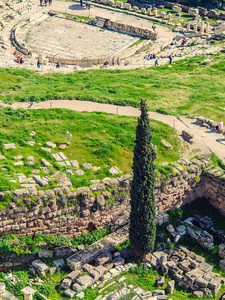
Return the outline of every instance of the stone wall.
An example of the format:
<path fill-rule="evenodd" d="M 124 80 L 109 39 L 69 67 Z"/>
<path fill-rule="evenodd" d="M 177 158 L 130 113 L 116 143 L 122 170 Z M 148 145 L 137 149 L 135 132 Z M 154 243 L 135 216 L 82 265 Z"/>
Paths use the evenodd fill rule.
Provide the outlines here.
<path fill-rule="evenodd" d="M 126 33 L 148 39 L 155 40 L 157 39 L 157 33 L 151 30 L 142 28 L 136 27 L 132 25 L 129 25 L 109 20 L 107 21 L 106 21 L 104 25 L 109 29 L 111 30 L 115 30 L 121 32 Z"/>
<path fill-rule="evenodd" d="M 64 234 L 62 235 L 76 236 L 96 228 L 102 228 L 109 225 L 115 228 L 128 222 L 130 210 L 130 201 L 129 192 L 132 178 L 132 174 L 128 174 L 117 178 L 106 178 L 100 183 L 77 189 L 76 191 L 71 190 L 67 187 L 59 188 L 52 190 L 41 190 L 37 191 L 37 195 L 32 202 L 25 190 L 21 188 L 21 193 L 16 192 L 18 198 L 24 202 L 26 206 L 17 206 L 13 203 L 9 204 L 9 208 L 4 211 L 0 211 L 0 234 L 15 233 L 29 235 L 38 232 L 49 234 Z M 223 170 L 217 167 L 212 166 L 209 161 L 203 158 L 188 160 L 183 160 L 173 163 L 173 174 L 169 175 L 169 179 L 166 179 L 164 174 L 156 180 L 155 192 L 156 208 L 158 212 L 165 212 L 168 210 L 173 210 L 193 201 L 199 197 L 205 197 L 209 199 L 211 203 L 225 215 L 225 175 Z M 5 196 L 1 193 L 1 199 Z"/>

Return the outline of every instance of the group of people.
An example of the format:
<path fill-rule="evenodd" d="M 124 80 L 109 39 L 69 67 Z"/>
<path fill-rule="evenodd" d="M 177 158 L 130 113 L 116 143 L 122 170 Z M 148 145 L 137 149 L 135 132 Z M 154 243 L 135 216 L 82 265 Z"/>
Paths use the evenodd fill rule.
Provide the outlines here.
<path fill-rule="evenodd" d="M 52 0 L 40 0 L 40 6 L 42 6 L 43 5 L 43 1 L 45 6 L 47 6 L 48 2 L 50 6 L 52 4 Z"/>
<path fill-rule="evenodd" d="M 37 67 L 40 68 L 41 67 L 41 63 L 39 59 L 37 62 Z M 58 61 L 56 64 L 56 68 L 60 68 L 60 63 Z"/>
<path fill-rule="evenodd" d="M 116 65 L 115 64 L 115 58 L 113 56 L 112 62 L 112 66 Z M 118 56 L 116 61 L 117 63 L 117 65 L 120 65 L 120 60 Z"/>
<path fill-rule="evenodd" d="M 154 53 L 152 54 L 149 53 L 147 57 L 147 60 L 155 59 L 156 57 Z"/>
<path fill-rule="evenodd" d="M 21 57 L 22 58 L 18 57 L 17 56 L 16 63 L 21 64 L 25 63 L 24 62 L 23 58 Z"/>

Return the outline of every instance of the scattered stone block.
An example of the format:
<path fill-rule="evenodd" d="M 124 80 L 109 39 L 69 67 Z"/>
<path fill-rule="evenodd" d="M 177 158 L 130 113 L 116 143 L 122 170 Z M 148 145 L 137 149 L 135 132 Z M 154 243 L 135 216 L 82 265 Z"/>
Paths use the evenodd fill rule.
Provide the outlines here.
<path fill-rule="evenodd" d="M 76 170 L 75 173 L 79 176 L 83 176 L 84 175 L 84 171 L 82 170 Z"/>
<path fill-rule="evenodd" d="M 31 131 L 30 134 L 30 136 L 34 136 L 36 133 L 33 131 Z"/>
<path fill-rule="evenodd" d="M 89 163 L 84 163 L 80 166 L 86 169 L 91 169 L 92 167 L 93 166 Z"/>
<path fill-rule="evenodd" d="M 58 260 L 54 260 L 53 262 L 55 266 L 57 269 L 61 268 L 65 266 L 65 261 L 62 259 L 56 259 Z"/>
<path fill-rule="evenodd" d="M 48 250 L 42 249 L 44 250 L 40 250 L 38 253 L 38 257 L 40 258 L 44 257 L 45 258 L 50 258 L 54 255 Z"/>
<path fill-rule="evenodd" d="M 13 164 L 16 166 L 20 166 L 25 164 L 21 161 L 16 162 Z"/>
<path fill-rule="evenodd" d="M 157 280 L 157 286 L 161 286 L 162 287 L 165 283 L 165 278 L 163 277 L 159 277 Z"/>
<path fill-rule="evenodd" d="M 71 289 L 67 289 L 64 293 L 67 297 L 73 298 L 75 294 L 75 291 Z"/>
<path fill-rule="evenodd" d="M 41 151 L 42 149 L 43 151 L 51 153 L 51 148 L 41 147 Z"/>
<path fill-rule="evenodd" d="M 78 168 L 79 168 L 79 164 L 76 160 L 73 160 L 69 162 L 71 163 L 73 167 Z"/>
<path fill-rule="evenodd" d="M 192 293 L 192 297 L 195 298 L 202 298 L 204 294 L 203 291 L 195 291 Z"/>
<path fill-rule="evenodd" d="M 86 289 L 87 287 L 93 283 L 93 278 L 89 277 L 91 276 L 85 275 L 84 276 L 80 276 L 80 277 L 76 279 L 76 282 L 83 288 L 81 289 Z"/>
<path fill-rule="evenodd" d="M 36 260 L 32 262 L 32 266 L 36 269 L 42 272 L 48 269 L 48 266 L 39 259 Z"/>
<path fill-rule="evenodd" d="M 27 143 L 31 146 L 32 146 L 36 143 L 33 141 L 28 141 Z"/>
<path fill-rule="evenodd" d="M 175 286 L 175 282 L 176 281 L 172 280 L 168 282 L 167 287 L 167 292 L 168 294 L 172 294 L 174 290 Z"/>
<path fill-rule="evenodd" d="M 111 175 L 114 175 L 122 173 L 116 166 L 112 167 L 111 167 L 109 171 Z"/>
<path fill-rule="evenodd" d="M 53 148 L 57 147 L 55 146 L 57 145 L 51 142 L 46 142 L 46 143 L 49 147 Z"/>
<path fill-rule="evenodd" d="M 14 157 L 14 159 L 19 160 L 23 159 L 23 156 L 21 155 Z"/>
<path fill-rule="evenodd" d="M 43 166 L 49 167 L 53 165 L 44 159 L 41 159 L 41 162 L 45 165 Z"/>
<path fill-rule="evenodd" d="M 99 265 L 105 264 L 111 262 L 112 258 L 112 257 L 111 253 L 106 251 L 107 252 L 105 252 L 98 256 L 95 260 L 96 264 Z"/>
<path fill-rule="evenodd" d="M 84 298 L 85 295 L 84 292 L 81 292 L 77 294 L 76 297 L 76 298 L 80 299 Z"/>
<path fill-rule="evenodd" d="M 65 289 L 69 288 L 72 283 L 72 280 L 68 278 L 64 278 L 66 279 L 62 279 L 64 280 L 62 281 L 60 286 L 64 289 Z"/>
<path fill-rule="evenodd" d="M 173 146 L 169 143 L 164 140 L 161 141 L 164 146 L 169 150 L 172 150 L 173 148 Z"/>
<path fill-rule="evenodd" d="M 6 150 L 11 149 L 17 149 L 16 145 L 14 144 L 16 143 L 10 143 L 8 144 L 4 144 L 4 146 Z"/>

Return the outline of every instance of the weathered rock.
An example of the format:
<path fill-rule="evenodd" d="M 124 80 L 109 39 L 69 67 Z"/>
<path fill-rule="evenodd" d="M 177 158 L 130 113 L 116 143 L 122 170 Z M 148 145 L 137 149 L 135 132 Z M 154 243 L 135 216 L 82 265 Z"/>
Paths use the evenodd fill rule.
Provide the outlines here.
<path fill-rule="evenodd" d="M 36 260 L 32 262 L 32 266 L 37 270 L 42 271 L 40 272 L 47 270 L 48 268 L 48 266 L 39 259 Z"/>
<path fill-rule="evenodd" d="M 172 294 L 174 290 L 175 286 L 175 282 L 176 281 L 172 280 L 168 282 L 167 287 L 167 292 L 168 294 Z"/>
<path fill-rule="evenodd" d="M 107 252 L 105 252 L 97 257 L 95 260 L 96 264 L 99 265 L 105 264 L 111 262 L 112 258 L 112 257 L 111 253 L 106 251 Z"/>
<path fill-rule="evenodd" d="M 50 258 L 54 255 L 48 250 L 43 249 L 45 250 L 40 250 L 38 253 L 39 258 L 43 258 L 42 257 L 46 258 Z"/>

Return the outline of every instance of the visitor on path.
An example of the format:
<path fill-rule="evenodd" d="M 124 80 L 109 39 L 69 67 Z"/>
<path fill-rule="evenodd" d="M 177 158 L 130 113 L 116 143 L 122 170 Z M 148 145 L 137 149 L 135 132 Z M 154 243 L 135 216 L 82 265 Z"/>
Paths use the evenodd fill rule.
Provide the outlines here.
<path fill-rule="evenodd" d="M 112 61 L 112 66 L 116 65 L 115 64 L 115 58 L 113 56 Z"/>
<path fill-rule="evenodd" d="M 184 45 L 186 44 L 186 40 L 184 38 L 181 44 Z"/>
<path fill-rule="evenodd" d="M 223 129 L 223 122 L 221 118 L 220 120 L 217 126 L 216 125 L 216 130 L 219 131 Z"/>
<path fill-rule="evenodd" d="M 177 40 L 174 38 L 172 41 L 171 45 L 176 45 L 177 44 Z"/>
<path fill-rule="evenodd" d="M 152 55 L 154 60 L 156 57 L 154 53 Z"/>
<path fill-rule="evenodd" d="M 20 64 L 23 64 L 24 62 L 23 58 L 21 56 L 20 60 Z"/>
<path fill-rule="evenodd" d="M 18 57 L 16 61 L 16 63 L 20 63 L 20 57 Z"/>
<path fill-rule="evenodd" d="M 169 64 L 172 64 L 173 57 L 173 53 L 172 52 L 169 56 Z"/>
<path fill-rule="evenodd" d="M 91 3 L 88 1 L 86 1 L 86 9 L 90 10 Z"/>
<path fill-rule="evenodd" d="M 80 0 L 80 6 L 83 6 L 83 4 L 82 0 Z"/>
<path fill-rule="evenodd" d="M 41 64 L 39 60 L 37 62 L 37 67 L 40 68 Z"/>
<path fill-rule="evenodd" d="M 156 58 L 155 62 L 155 66 L 159 66 L 158 59 Z"/>
<path fill-rule="evenodd" d="M 56 67 L 56 68 L 60 68 L 60 66 L 59 62 L 57 62 Z"/>
<path fill-rule="evenodd" d="M 108 66 L 109 64 L 109 62 L 107 61 L 103 63 L 103 66 Z"/>
<path fill-rule="evenodd" d="M 48 0 L 44 0 L 45 6 L 47 6 Z"/>
<path fill-rule="evenodd" d="M 117 65 L 120 65 L 120 60 L 118 56 L 117 61 Z"/>
<path fill-rule="evenodd" d="M 49 0 L 49 5 L 53 4 L 52 3 L 52 0 Z"/>
<path fill-rule="evenodd" d="M 40 6 L 42 6 L 43 0 L 40 0 Z"/>
<path fill-rule="evenodd" d="M 153 23 L 152 28 L 155 32 L 156 29 L 156 25 L 157 24 Z"/>

